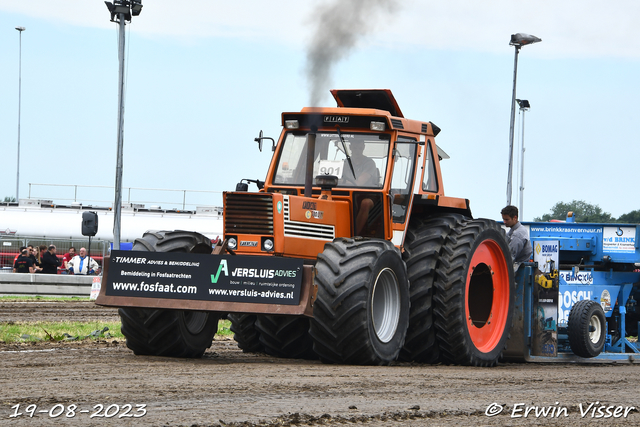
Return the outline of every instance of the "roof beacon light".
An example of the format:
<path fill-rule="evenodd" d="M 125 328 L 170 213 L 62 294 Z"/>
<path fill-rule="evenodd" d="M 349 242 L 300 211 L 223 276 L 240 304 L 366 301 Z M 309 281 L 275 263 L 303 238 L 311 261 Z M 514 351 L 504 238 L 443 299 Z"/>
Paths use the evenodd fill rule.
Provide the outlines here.
<path fill-rule="evenodd" d="M 372 121 L 370 125 L 370 129 L 374 131 L 385 131 L 386 127 L 386 125 L 384 122 L 380 122 Z"/>
<path fill-rule="evenodd" d="M 298 129 L 299 127 L 299 121 L 297 120 L 287 120 L 286 119 L 285 124 L 286 129 Z"/>

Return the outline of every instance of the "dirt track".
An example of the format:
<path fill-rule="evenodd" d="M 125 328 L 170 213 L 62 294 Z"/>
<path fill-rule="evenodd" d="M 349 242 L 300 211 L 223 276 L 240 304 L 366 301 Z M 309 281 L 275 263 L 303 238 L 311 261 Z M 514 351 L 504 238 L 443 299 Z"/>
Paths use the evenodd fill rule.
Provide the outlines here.
<path fill-rule="evenodd" d="M 243 354 L 231 340 L 216 340 L 201 360 L 191 360 L 134 356 L 122 343 L 104 342 L 22 344 L 18 345 L 0 344 L 0 383 L 2 387 L 2 403 L 0 407 L 0 425 L 30 426 L 55 424 L 74 425 L 274 425 L 362 425 L 366 426 L 437 425 L 640 425 L 640 412 L 631 409 L 627 417 L 600 419 L 580 415 L 580 403 L 584 410 L 591 402 L 640 408 L 639 365 L 608 366 L 540 365 L 507 364 L 491 369 L 403 364 L 387 367 L 368 367 L 324 365 L 316 361 L 282 360 L 259 354 Z M 40 305 L 48 320 L 69 318 L 87 310 L 89 315 L 110 320 L 116 318 L 114 309 L 95 309 L 88 303 L 65 303 L 52 305 Z M 24 304 L 22 312 L 4 302 L 0 306 L 0 322 L 42 318 L 37 304 Z M 113 418 L 89 417 L 98 403 L 103 406 L 133 404 L 131 415 L 137 414 L 135 404 L 146 404 L 146 415 L 140 418 L 118 418 L 125 410 L 111 406 L 109 414 L 116 414 Z M 534 411 L 526 418 L 511 418 L 513 406 L 521 403 L 522 415 L 526 406 L 566 407 L 560 418 L 536 417 Z M 489 417 L 484 414 L 488 406 L 495 402 L 505 407 L 500 415 Z M 48 413 L 36 413 L 32 419 L 24 411 L 31 403 Z M 59 410 L 56 404 L 65 405 L 65 413 L 54 419 L 49 414 Z M 65 414 L 70 404 L 78 405 L 74 416 L 66 419 Z M 9 419 L 18 403 L 23 415 Z"/>
<path fill-rule="evenodd" d="M 117 313 L 117 309 L 97 305 L 93 302 L 85 301 L 38 301 L 20 302 L 0 300 L 0 322 L 16 321 L 25 322 L 48 321 L 119 321 L 120 319 Z"/>

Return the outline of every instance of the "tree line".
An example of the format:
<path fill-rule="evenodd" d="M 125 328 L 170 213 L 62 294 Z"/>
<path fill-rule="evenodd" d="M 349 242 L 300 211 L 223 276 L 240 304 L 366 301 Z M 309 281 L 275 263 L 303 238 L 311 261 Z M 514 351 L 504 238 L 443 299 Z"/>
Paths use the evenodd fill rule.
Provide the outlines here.
<path fill-rule="evenodd" d="M 568 212 L 573 212 L 574 216 L 576 222 L 592 223 L 617 223 L 640 224 L 640 209 L 626 213 L 617 218 L 615 218 L 609 213 L 602 210 L 598 205 L 594 205 L 581 200 L 574 200 L 568 203 L 558 202 L 552 207 L 550 213 L 545 214 L 540 217 L 535 217 L 533 221 L 540 222 L 546 222 L 552 219 L 561 220 L 565 220 L 567 216 Z"/>

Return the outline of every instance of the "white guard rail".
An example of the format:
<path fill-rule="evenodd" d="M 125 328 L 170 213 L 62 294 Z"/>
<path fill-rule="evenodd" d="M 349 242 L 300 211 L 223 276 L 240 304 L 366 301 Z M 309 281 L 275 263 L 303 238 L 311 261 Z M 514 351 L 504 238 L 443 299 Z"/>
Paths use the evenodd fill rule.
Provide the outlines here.
<path fill-rule="evenodd" d="M 0 295 L 55 296 L 70 296 L 89 297 L 91 292 L 92 283 L 94 276 L 45 274 L 0 273 Z"/>

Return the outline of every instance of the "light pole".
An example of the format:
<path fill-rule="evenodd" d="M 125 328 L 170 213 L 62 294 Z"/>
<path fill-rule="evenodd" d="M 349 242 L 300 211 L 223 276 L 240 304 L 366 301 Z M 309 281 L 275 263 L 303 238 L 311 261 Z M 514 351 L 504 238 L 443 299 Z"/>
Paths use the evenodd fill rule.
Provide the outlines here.
<path fill-rule="evenodd" d="M 508 174 L 507 187 L 507 205 L 511 205 L 512 189 L 512 177 L 513 155 L 513 146 L 514 128 L 515 114 L 516 92 L 517 64 L 519 51 L 522 46 L 539 42 L 542 40 L 538 37 L 522 33 L 512 34 L 511 37 L 510 45 L 515 47 L 514 71 L 512 97 L 510 125 L 509 146 Z"/>
<path fill-rule="evenodd" d="M 525 151 L 524 138 L 525 116 L 525 112 L 530 109 L 530 104 L 528 100 L 524 100 L 516 99 L 517 102 L 520 108 L 519 109 L 522 114 L 522 123 L 521 146 L 520 173 L 519 200 L 519 219 L 524 221 L 523 206 L 524 182 L 524 155 Z"/>
<path fill-rule="evenodd" d="M 16 202 L 19 202 L 19 180 L 20 158 L 20 140 L 21 106 L 21 33 L 27 28 L 18 26 L 14 28 L 19 31 L 19 97 L 18 120 L 18 128 L 17 151 L 17 165 L 16 188 Z"/>
<path fill-rule="evenodd" d="M 131 22 L 132 16 L 138 16 L 142 8 L 142 0 L 114 0 L 114 2 L 104 1 L 111 15 L 111 21 L 119 24 L 119 48 L 118 52 L 119 64 L 118 105 L 117 155 L 115 191 L 114 212 L 114 223 L 113 234 L 114 236 L 113 249 L 120 250 L 121 222 L 122 184 L 123 162 L 124 115 L 124 68 L 125 46 L 125 21 Z"/>

